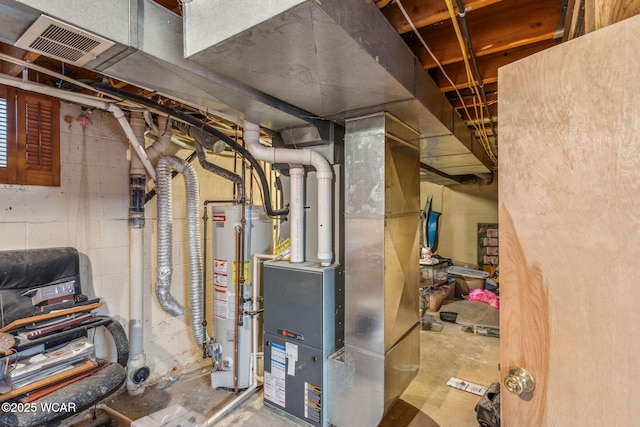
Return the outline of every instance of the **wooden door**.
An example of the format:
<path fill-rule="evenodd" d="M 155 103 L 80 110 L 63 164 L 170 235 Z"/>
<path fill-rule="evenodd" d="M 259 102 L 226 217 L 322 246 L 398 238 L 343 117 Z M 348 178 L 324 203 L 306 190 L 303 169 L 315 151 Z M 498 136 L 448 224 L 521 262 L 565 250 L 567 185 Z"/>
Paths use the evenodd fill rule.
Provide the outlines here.
<path fill-rule="evenodd" d="M 499 209 L 500 224 L 501 368 L 502 381 L 511 367 L 521 367 L 532 373 L 536 384 L 533 392 L 517 396 L 502 389 L 502 426 L 640 426 L 640 16 L 633 17 L 499 69 L 500 98 Z"/>

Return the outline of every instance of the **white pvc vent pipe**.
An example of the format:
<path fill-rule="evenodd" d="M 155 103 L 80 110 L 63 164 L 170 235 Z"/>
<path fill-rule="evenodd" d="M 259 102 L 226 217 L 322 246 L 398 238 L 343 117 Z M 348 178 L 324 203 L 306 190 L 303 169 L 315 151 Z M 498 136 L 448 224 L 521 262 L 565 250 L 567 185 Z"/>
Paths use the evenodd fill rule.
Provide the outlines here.
<path fill-rule="evenodd" d="M 304 230 L 304 176 L 305 178 L 304 168 L 300 165 L 290 165 L 290 193 L 291 191 L 290 216 L 289 218 L 291 231 L 291 254 L 290 263 L 303 263 L 305 259 Z"/>
<path fill-rule="evenodd" d="M 311 165 L 316 169 L 318 184 L 318 250 L 317 257 L 322 266 L 330 266 L 333 258 L 332 241 L 332 195 L 333 171 L 330 164 L 323 156 L 316 152 L 308 149 L 291 149 L 267 147 L 259 143 L 259 125 L 246 121 L 244 125 L 243 138 L 246 146 L 252 155 L 258 159 L 271 163 L 284 163 L 296 165 Z M 293 237 L 295 227 L 292 227 L 292 242 L 296 239 L 304 240 L 299 237 Z M 298 214 L 302 216 L 304 212 Z"/>

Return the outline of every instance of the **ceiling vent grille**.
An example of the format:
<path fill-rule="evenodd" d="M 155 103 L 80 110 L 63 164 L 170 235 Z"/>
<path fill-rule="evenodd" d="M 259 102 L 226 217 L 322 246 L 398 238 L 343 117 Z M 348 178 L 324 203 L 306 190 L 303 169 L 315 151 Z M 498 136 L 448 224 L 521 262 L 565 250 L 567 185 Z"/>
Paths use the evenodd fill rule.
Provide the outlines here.
<path fill-rule="evenodd" d="M 18 40 L 15 44 L 16 47 L 29 50 L 78 66 L 83 66 L 115 44 L 110 41 L 44 15 L 41 15 Z"/>

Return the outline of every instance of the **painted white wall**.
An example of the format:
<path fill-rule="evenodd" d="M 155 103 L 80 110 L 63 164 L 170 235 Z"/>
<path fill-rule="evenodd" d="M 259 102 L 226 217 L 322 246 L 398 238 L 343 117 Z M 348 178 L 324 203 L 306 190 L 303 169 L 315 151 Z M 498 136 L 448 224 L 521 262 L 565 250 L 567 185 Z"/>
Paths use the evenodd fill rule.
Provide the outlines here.
<path fill-rule="evenodd" d="M 0 185 L 0 250 L 26 249 L 65 246 L 75 247 L 90 264 L 89 280 L 82 284 L 86 295 L 102 297 L 104 305 L 99 312 L 113 317 L 128 330 L 129 308 L 129 269 L 128 228 L 129 190 L 129 161 L 127 157 L 128 144 L 123 131 L 110 113 L 95 111 L 90 115 L 91 124 L 84 129 L 75 119 L 84 112 L 79 106 L 63 102 L 61 106 L 61 187 L 49 187 Z M 176 370 L 182 371 L 194 364 L 203 364 L 200 347 L 192 340 L 189 323 L 189 303 L 184 181 L 180 175 L 173 180 L 173 256 L 174 270 L 171 293 L 187 308 L 187 317 L 175 318 L 161 311 L 154 292 L 156 257 L 156 198 L 146 204 L 145 251 L 144 282 L 146 291 L 144 332 L 147 363 L 151 370 L 151 381 Z M 201 202 L 207 199 L 228 199 L 233 197 L 233 184 L 215 175 L 203 171 L 196 160 L 194 164 L 199 176 Z M 233 170 L 233 158 L 216 157 L 216 164 Z M 260 192 L 254 183 L 255 202 L 260 203 Z M 66 115 L 74 120 L 69 124 L 64 121 Z M 210 322 L 212 317 L 209 304 L 207 317 Z M 211 264 L 211 245 L 207 263 Z M 185 157 L 185 152 L 179 152 L 178 156 Z"/>
<path fill-rule="evenodd" d="M 439 223 L 438 242 L 436 253 L 441 256 L 460 263 L 477 264 L 477 247 L 478 239 L 477 228 L 479 223 L 498 223 L 498 188 L 497 179 L 490 185 L 480 184 L 455 185 L 447 187 L 426 182 L 421 182 L 421 208 L 424 208 L 427 198 L 433 197 L 432 209 L 442 213 Z"/>

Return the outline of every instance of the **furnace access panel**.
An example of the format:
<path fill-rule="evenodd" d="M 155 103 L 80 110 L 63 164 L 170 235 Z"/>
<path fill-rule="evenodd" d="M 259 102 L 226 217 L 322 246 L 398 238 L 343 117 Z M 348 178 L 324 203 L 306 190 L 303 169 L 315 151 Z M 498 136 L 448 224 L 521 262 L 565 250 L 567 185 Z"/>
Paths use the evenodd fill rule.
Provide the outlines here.
<path fill-rule="evenodd" d="M 264 272 L 264 400 L 266 404 L 284 411 L 311 425 L 324 427 L 328 425 L 326 414 L 327 399 L 325 395 L 327 372 L 325 366 L 328 356 L 343 345 L 344 333 L 344 274 L 341 266 L 322 267 L 314 263 L 293 264 L 283 261 L 265 262 Z"/>

